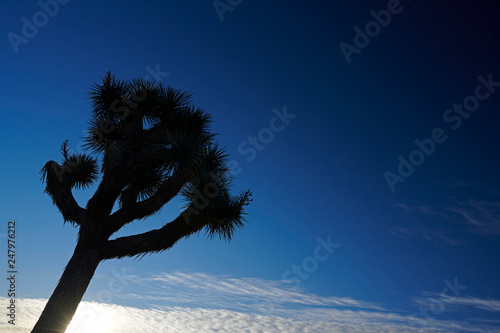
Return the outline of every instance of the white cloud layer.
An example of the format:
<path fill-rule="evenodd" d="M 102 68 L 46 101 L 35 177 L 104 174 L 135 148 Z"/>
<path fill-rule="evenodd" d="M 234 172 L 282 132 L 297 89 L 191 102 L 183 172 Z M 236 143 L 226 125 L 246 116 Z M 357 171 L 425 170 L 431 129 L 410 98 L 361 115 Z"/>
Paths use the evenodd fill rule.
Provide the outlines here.
<path fill-rule="evenodd" d="M 124 297 L 144 298 L 148 300 L 149 304 L 154 303 L 165 304 L 165 302 L 177 305 L 214 307 L 230 310 L 257 312 L 255 314 L 271 314 L 281 307 L 312 306 L 325 306 L 348 307 L 378 310 L 384 310 L 380 306 L 366 302 L 356 300 L 346 297 L 325 297 L 306 293 L 292 284 L 287 284 L 281 281 L 272 281 L 254 278 L 228 278 L 201 273 L 185 273 L 178 272 L 157 274 L 147 278 L 134 277 L 133 282 L 141 285 L 140 290 L 148 290 L 147 293 L 129 295 Z"/>
<path fill-rule="evenodd" d="M 387 310 L 376 304 L 346 298 L 326 297 L 305 293 L 301 290 L 279 282 L 252 278 L 232 278 L 218 277 L 202 273 L 164 273 L 146 277 L 126 276 L 128 282 L 138 284 L 130 290 L 143 290 L 140 296 L 122 291 L 118 297 L 138 304 L 146 300 L 150 307 L 144 308 L 94 302 L 82 302 L 67 333 L 77 333 L 186 332 L 295 332 L 369 333 L 459 332 L 498 332 L 498 322 L 485 320 L 473 322 L 444 320 L 437 317 L 431 320 L 419 315 Z M 0 332 L 29 333 L 45 305 L 46 299 L 17 299 L 16 326 L 6 323 L 5 315 L 0 318 Z M 428 304 L 433 298 L 440 297 L 449 305 L 447 310 L 453 311 L 459 308 L 472 308 L 490 313 L 500 311 L 499 301 L 467 297 L 458 297 L 448 300 L 434 293 L 424 293 L 424 297 L 415 299 L 418 306 Z M 1 307 L 9 301 L 5 298 L 0 297 Z"/>

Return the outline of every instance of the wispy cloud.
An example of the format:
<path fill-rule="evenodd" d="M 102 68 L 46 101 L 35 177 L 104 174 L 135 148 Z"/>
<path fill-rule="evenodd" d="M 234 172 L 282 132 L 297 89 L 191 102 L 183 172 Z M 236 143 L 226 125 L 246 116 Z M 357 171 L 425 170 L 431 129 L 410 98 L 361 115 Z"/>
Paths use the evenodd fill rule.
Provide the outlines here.
<path fill-rule="evenodd" d="M 202 306 L 213 306 L 215 299 L 217 307 L 233 310 L 245 310 L 258 309 L 258 312 L 263 312 L 262 306 L 266 306 L 271 312 L 281 307 L 288 306 L 327 306 L 359 308 L 377 310 L 384 310 L 380 306 L 366 302 L 356 300 L 346 297 L 325 297 L 307 293 L 282 281 L 273 281 L 254 278 L 239 278 L 239 279 L 209 275 L 204 273 L 163 273 L 139 280 L 142 285 L 155 286 L 147 288 L 151 291 L 134 297 L 143 298 L 163 303 L 168 302 L 179 304 Z"/>
<path fill-rule="evenodd" d="M 452 205 L 444 207 L 445 210 L 458 214 L 467 222 L 473 231 L 489 235 L 500 235 L 500 201 L 487 201 L 472 199 L 465 201 L 457 201 Z"/>
<path fill-rule="evenodd" d="M 402 311 L 384 309 L 378 304 L 342 297 L 322 296 L 306 293 L 283 282 L 252 278 L 236 278 L 216 276 L 203 273 L 186 273 L 177 272 L 157 274 L 144 277 L 133 276 L 138 285 L 131 290 L 142 290 L 141 294 L 120 294 L 126 300 L 139 304 L 146 299 L 148 306 L 134 307 L 93 302 L 82 302 L 67 333 L 88 333 L 173 332 L 298 332 L 367 333 L 392 332 L 396 333 L 436 332 L 495 332 L 496 322 L 483 319 L 472 324 L 464 315 L 463 320 L 429 320 L 424 317 Z M 424 292 L 420 297 L 413 299 L 416 305 L 428 304 L 439 297 L 448 305 L 447 312 L 460 311 L 470 307 L 490 313 L 500 312 L 500 301 L 461 296 L 448 299 L 446 295 Z M 46 301 L 42 299 L 17 299 L 18 315 L 16 325 L 12 326 L 0 319 L 0 332 L 28 333 L 40 314 Z M 6 304 L 7 299 L 0 297 L 0 304 Z"/>
<path fill-rule="evenodd" d="M 419 205 L 413 206 L 400 203 L 395 205 L 408 214 L 418 214 L 442 218 L 445 222 L 452 223 L 449 229 L 443 228 L 419 226 L 398 226 L 389 228 L 389 232 L 398 237 L 422 238 L 426 240 L 444 243 L 450 245 L 460 245 L 464 243 L 455 236 L 450 235 L 451 230 L 458 232 L 457 225 L 463 226 L 461 232 L 480 234 L 484 236 L 496 236 L 500 235 L 500 201 L 492 200 L 493 201 L 470 199 L 466 200 L 460 200 L 454 199 L 448 204 L 441 207 L 435 207 L 423 205 Z"/>
<path fill-rule="evenodd" d="M 396 206 L 401 208 L 407 213 L 418 213 L 437 216 L 446 217 L 447 217 L 447 215 L 429 206 L 422 205 L 414 206 L 407 205 L 405 204 L 397 203 Z"/>
<path fill-rule="evenodd" d="M 421 297 L 417 297 L 413 299 L 416 304 L 420 306 L 428 304 L 437 304 L 441 303 L 446 305 L 446 310 L 451 311 L 462 311 L 468 308 L 474 308 L 491 312 L 500 312 L 500 300 L 490 299 L 485 299 L 468 296 L 463 296 L 457 297 L 435 293 L 427 292 L 423 292 Z"/>
<path fill-rule="evenodd" d="M 397 237 L 406 237 L 418 239 L 422 239 L 435 242 L 456 246 L 464 244 L 463 242 L 448 235 L 448 230 L 441 228 L 436 228 L 414 227 L 393 227 L 388 229 L 391 234 Z"/>

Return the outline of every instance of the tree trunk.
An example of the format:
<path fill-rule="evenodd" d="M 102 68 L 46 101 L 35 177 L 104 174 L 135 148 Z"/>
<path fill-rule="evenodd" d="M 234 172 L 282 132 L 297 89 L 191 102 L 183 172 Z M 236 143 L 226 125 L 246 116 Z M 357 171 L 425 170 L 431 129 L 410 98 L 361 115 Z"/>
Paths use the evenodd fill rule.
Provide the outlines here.
<path fill-rule="evenodd" d="M 31 333 L 64 333 L 72 318 L 91 280 L 100 261 L 96 247 L 88 246 L 89 242 L 85 242 L 80 239 L 75 249 L 74 253 L 64 271 L 62 276 L 40 317 L 33 329 Z"/>

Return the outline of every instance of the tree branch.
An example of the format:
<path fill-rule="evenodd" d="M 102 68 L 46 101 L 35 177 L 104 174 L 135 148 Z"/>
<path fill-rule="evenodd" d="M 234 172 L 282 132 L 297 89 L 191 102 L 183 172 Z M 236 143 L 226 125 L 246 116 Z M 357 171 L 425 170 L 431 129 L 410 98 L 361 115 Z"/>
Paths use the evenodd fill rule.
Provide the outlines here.
<path fill-rule="evenodd" d="M 87 204 L 87 210 L 89 214 L 92 214 L 91 219 L 102 218 L 108 216 L 111 212 L 116 201 L 122 190 L 124 186 L 124 182 L 118 174 L 111 171 L 106 170 L 101 181 L 98 188 L 92 197 Z"/>
<path fill-rule="evenodd" d="M 109 236 L 110 236 L 128 223 L 138 219 L 144 218 L 153 214 L 159 210 L 180 192 L 187 180 L 183 173 L 175 171 L 168 179 L 167 178 L 154 194 L 145 200 L 138 202 L 132 202 L 126 205 L 111 215 L 108 220 L 109 227 L 108 232 Z"/>
<path fill-rule="evenodd" d="M 235 228 L 243 226 L 243 209 L 250 201 L 250 192 L 246 191 L 235 197 L 226 197 L 218 198 L 206 205 L 201 206 L 196 202 L 192 202 L 176 219 L 159 229 L 154 230 L 141 234 L 114 239 L 106 241 L 100 249 L 100 254 L 101 260 L 105 260 L 114 258 L 131 257 L 142 254 L 159 252 L 170 248 L 180 239 L 188 236 L 199 231 L 207 226 L 207 234 L 212 237 L 217 234 L 222 238 L 230 240 Z"/>
<path fill-rule="evenodd" d="M 81 225 L 86 211 L 85 209 L 79 206 L 74 197 L 70 186 L 64 186 L 52 196 L 53 201 L 59 209 L 65 221 L 76 223 L 77 225 Z"/>
<path fill-rule="evenodd" d="M 45 191 L 52 198 L 53 202 L 58 208 L 63 216 L 64 220 L 79 225 L 82 223 L 86 210 L 79 206 L 74 197 L 72 191 L 72 184 L 69 178 L 71 178 L 58 163 L 54 161 L 50 161 L 45 164 L 41 171 L 42 177 L 46 184 Z"/>
<path fill-rule="evenodd" d="M 106 260 L 115 258 L 130 257 L 136 256 L 142 254 L 160 252 L 168 249 L 174 245 L 177 241 L 201 230 L 206 224 L 200 223 L 200 219 L 195 218 L 187 219 L 184 213 L 161 228 L 144 233 L 131 236 L 121 237 L 114 240 L 107 241 L 100 249 L 100 256 L 101 260 Z M 185 212 L 194 208 L 190 206 Z"/>

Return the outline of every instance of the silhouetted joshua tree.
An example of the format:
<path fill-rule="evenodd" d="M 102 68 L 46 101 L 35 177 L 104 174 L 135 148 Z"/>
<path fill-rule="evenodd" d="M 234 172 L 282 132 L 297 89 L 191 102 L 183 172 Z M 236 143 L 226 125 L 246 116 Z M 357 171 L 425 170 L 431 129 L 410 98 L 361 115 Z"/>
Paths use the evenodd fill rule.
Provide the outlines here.
<path fill-rule="evenodd" d="M 180 239 L 205 229 L 209 237 L 217 236 L 229 240 L 237 227 L 243 226 L 245 206 L 249 204 L 251 194 L 248 190 L 236 196 L 230 195 L 229 189 L 232 178 L 225 161 L 226 155 L 214 140 L 215 135 L 209 131 L 210 116 L 202 110 L 191 105 L 191 94 L 155 83 L 140 79 L 125 82 L 117 79 L 108 72 L 105 76 L 101 85 L 94 85 L 90 93 L 92 108 L 89 131 L 85 138 L 85 148 L 92 154 L 72 153 L 66 140 L 62 146 L 62 164 L 52 161 L 47 162 L 41 171 L 47 192 L 62 214 L 64 220 L 79 228 L 77 246 L 55 289 L 32 332 L 64 332 L 72 318 L 100 262 L 107 259 L 140 256 L 169 249 Z M 159 211 L 165 204 L 178 195 L 182 195 L 186 202 L 185 208 L 179 216 L 159 229 L 131 236 L 109 239 L 113 234 L 132 221 L 143 219 Z M 86 188 L 100 178 L 100 183 L 85 208 L 80 207 L 72 193 L 72 188 Z"/>

